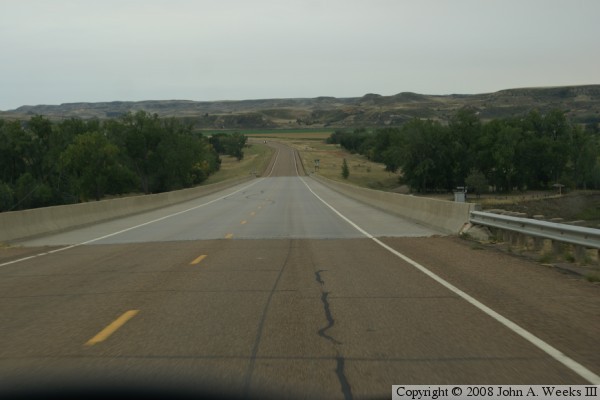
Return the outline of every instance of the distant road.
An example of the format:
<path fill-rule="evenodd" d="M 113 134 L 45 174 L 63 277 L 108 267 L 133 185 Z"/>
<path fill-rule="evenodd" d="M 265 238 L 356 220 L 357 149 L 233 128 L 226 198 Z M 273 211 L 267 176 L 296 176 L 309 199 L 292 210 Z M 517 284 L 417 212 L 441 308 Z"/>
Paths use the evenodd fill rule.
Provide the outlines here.
<path fill-rule="evenodd" d="M 600 355 L 597 349 L 597 336 L 600 331 L 600 299 L 598 288 L 529 262 L 491 251 L 475 249 L 467 243 L 345 198 L 303 174 L 293 149 L 273 142 L 277 155 L 264 177 L 191 202 L 67 232 L 26 241 L 19 247 L 0 250 L 0 389 L 5 382 L 32 386 L 56 382 L 141 382 L 192 386 L 235 394 L 336 398 L 389 397 L 392 384 L 600 384 Z"/>

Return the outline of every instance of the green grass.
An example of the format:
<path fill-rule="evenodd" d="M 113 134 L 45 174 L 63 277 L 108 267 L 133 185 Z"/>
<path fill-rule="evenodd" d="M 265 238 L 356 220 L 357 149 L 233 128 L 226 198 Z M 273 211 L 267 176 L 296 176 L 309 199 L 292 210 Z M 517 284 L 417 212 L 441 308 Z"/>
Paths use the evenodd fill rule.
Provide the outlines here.
<path fill-rule="evenodd" d="M 230 179 L 247 177 L 255 171 L 259 174 L 263 173 L 268 165 L 274 151 L 272 148 L 261 144 L 251 144 L 244 148 L 244 158 L 239 161 L 234 157 L 228 156 L 221 156 L 221 169 L 209 177 L 205 183 L 210 184 L 219 182 Z"/>
<path fill-rule="evenodd" d="M 213 129 L 201 129 L 197 131 L 205 135 L 210 135 L 214 134 L 221 133 L 231 134 L 237 132 L 247 135 L 256 135 L 287 134 L 319 133 L 325 133 L 330 134 L 336 130 L 332 128 L 313 128 L 299 129 L 284 128 L 282 129 L 225 129 L 221 130 Z"/>
<path fill-rule="evenodd" d="M 595 206 L 587 208 L 576 215 L 576 218 L 579 219 L 588 221 L 589 220 L 600 220 L 600 204 L 596 204 Z"/>
<path fill-rule="evenodd" d="M 399 187 L 398 174 L 385 171 L 385 167 L 383 164 L 371 162 L 364 156 L 350 153 L 341 148 L 337 145 L 320 142 L 309 142 L 301 140 L 290 140 L 285 143 L 299 150 L 307 172 L 313 171 L 315 167 L 314 160 L 319 158 L 320 162 L 318 174 L 327 178 L 338 181 L 368 188 L 382 190 L 389 190 Z M 345 157 L 350 170 L 349 176 L 347 180 L 342 178 L 342 164 Z"/>
<path fill-rule="evenodd" d="M 592 283 L 599 282 L 600 282 L 600 274 L 596 273 L 590 273 L 585 275 L 585 279 Z"/>
<path fill-rule="evenodd" d="M 319 174 L 330 179 L 368 188 L 383 190 L 390 190 L 398 187 L 398 174 L 387 172 L 383 164 L 374 163 L 368 160 L 363 156 L 356 154 L 351 154 L 338 146 L 324 143 L 322 139 L 318 141 L 311 140 L 310 136 L 323 134 L 323 129 L 310 131 L 304 130 L 288 130 L 289 138 L 283 138 L 284 134 L 277 134 L 277 140 L 298 149 L 308 173 L 314 170 L 314 158 L 321 159 Z M 206 183 L 214 183 L 229 179 L 248 176 L 252 171 L 256 170 L 260 173 L 266 168 L 274 150 L 260 143 L 252 143 L 249 147 L 244 149 L 245 156 L 243 160 L 239 162 L 231 157 L 222 157 L 221 170 L 209 177 Z M 341 168 L 344 157 L 346 158 L 350 169 L 350 175 L 348 180 L 344 180 L 341 175 Z M 298 137 L 305 134 L 310 137 Z"/>

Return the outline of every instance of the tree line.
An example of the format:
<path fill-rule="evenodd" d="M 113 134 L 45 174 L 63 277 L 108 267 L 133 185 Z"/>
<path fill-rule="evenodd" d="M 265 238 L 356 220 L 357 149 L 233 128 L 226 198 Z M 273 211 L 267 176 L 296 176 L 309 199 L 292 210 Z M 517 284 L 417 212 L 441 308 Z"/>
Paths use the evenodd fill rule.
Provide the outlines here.
<path fill-rule="evenodd" d="M 10 121 L 0 119 L 0 211 L 14 210 L 73 203 L 127 193 L 156 193 L 190 187 L 201 183 L 220 168 L 219 154 L 232 154 L 241 160 L 246 137 L 239 134 L 221 138 L 215 142 L 199 133 L 193 133 L 191 125 L 173 118 L 165 119 L 140 111 L 104 121 L 73 118 L 55 123 L 42 116 L 35 116 L 26 121 Z"/>
<path fill-rule="evenodd" d="M 543 114 L 533 111 L 522 117 L 508 118 L 482 122 L 473 110 L 463 109 L 456 112 L 448 124 L 442 124 L 438 121 L 415 119 L 397 128 L 385 128 L 372 131 L 357 129 L 353 131 L 335 131 L 326 142 L 339 144 L 349 151 L 363 154 L 372 161 L 384 163 L 387 170 L 402 173 L 401 182 L 409 185 L 411 189 L 419 192 L 434 191 L 449 191 L 458 186 L 470 186 L 481 193 L 489 188 L 496 191 L 505 191 L 533 189 L 549 189 L 558 183 L 571 188 L 600 189 L 600 135 L 597 129 L 586 128 L 569 122 L 563 112 L 556 110 Z"/>

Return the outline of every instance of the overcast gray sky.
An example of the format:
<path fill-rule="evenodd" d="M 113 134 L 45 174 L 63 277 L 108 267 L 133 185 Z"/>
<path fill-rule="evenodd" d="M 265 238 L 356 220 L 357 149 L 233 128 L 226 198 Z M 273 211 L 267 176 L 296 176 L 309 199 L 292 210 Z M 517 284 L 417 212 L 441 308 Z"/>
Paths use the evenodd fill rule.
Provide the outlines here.
<path fill-rule="evenodd" d="M 0 0 L 0 110 L 12 109 L 22 105 L 149 99 L 232 100 L 265 98 L 326 96 L 351 97 L 372 93 L 387 95 L 408 91 L 430 94 L 481 93 L 516 87 L 600 84 L 600 0 L 213 0 Z"/>

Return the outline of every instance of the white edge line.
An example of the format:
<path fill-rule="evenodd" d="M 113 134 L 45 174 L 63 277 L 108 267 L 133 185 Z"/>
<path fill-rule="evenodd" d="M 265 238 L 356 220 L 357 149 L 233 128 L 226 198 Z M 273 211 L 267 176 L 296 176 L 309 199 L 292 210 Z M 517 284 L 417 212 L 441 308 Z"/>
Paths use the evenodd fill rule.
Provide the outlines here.
<path fill-rule="evenodd" d="M 360 227 L 329 204 L 314 192 L 304 180 L 300 177 L 301 180 L 313 195 L 340 217 L 347 222 L 361 233 L 382 247 L 419 270 L 466 301 L 531 343 L 574 372 L 594 385 L 600 385 L 600 377 L 546 342 L 490 308 L 445 280 L 417 262 L 413 260 L 384 243 Z"/>
<path fill-rule="evenodd" d="M 132 230 L 175 216 L 197 209 L 223 199 L 231 195 L 235 194 L 252 186 L 261 180 L 258 180 L 236 191 L 203 204 L 172 214 L 125 229 L 80 243 L 71 245 L 46 252 L 37 254 L 3 263 L 0 264 L 0 267 L 2 267 L 37 258 L 43 256 L 60 252 L 84 245 L 88 244 Z M 273 163 L 269 177 L 272 175 L 276 163 L 281 149 L 277 149 L 275 160 Z"/>
<path fill-rule="evenodd" d="M 277 151 L 275 159 L 272 166 L 271 171 L 268 176 L 268 177 L 272 177 L 271 176 L 273 172 L 275 164 L 276 165 L 280 151 L 279 147 L 278 149 L 277 147 Z"/>
<path fill-rule="evenodd" d="M 29 260 L 51 254 L 57 253 L 77 247 L 93 243 L 97 241 L 121 234 L 144 226 L 170 218 L 179 215 L 189 212 L 224 199 L 229 196 L 233 195 L 250 187 L 261 181 L 263 179 L 259 179 L 244 187 L 220 197 L 199 205 L 192 207 L 188 209 L 171 214 L 131 227 L 96 238 L 83 242 L 71 245 L 46 252 L 14 260 L 0 264 L 1 267 Z"/>
<path fill-rule="evenodd" d="M 297 164 L 296 158 L 297 152 L 296 150 L 292 148 L 292 155 L 294 160 L 294 164 L 297 176 L 300 177 L 298 169 Z M 299 157 L 299 154 L 298 155 Z"/>

